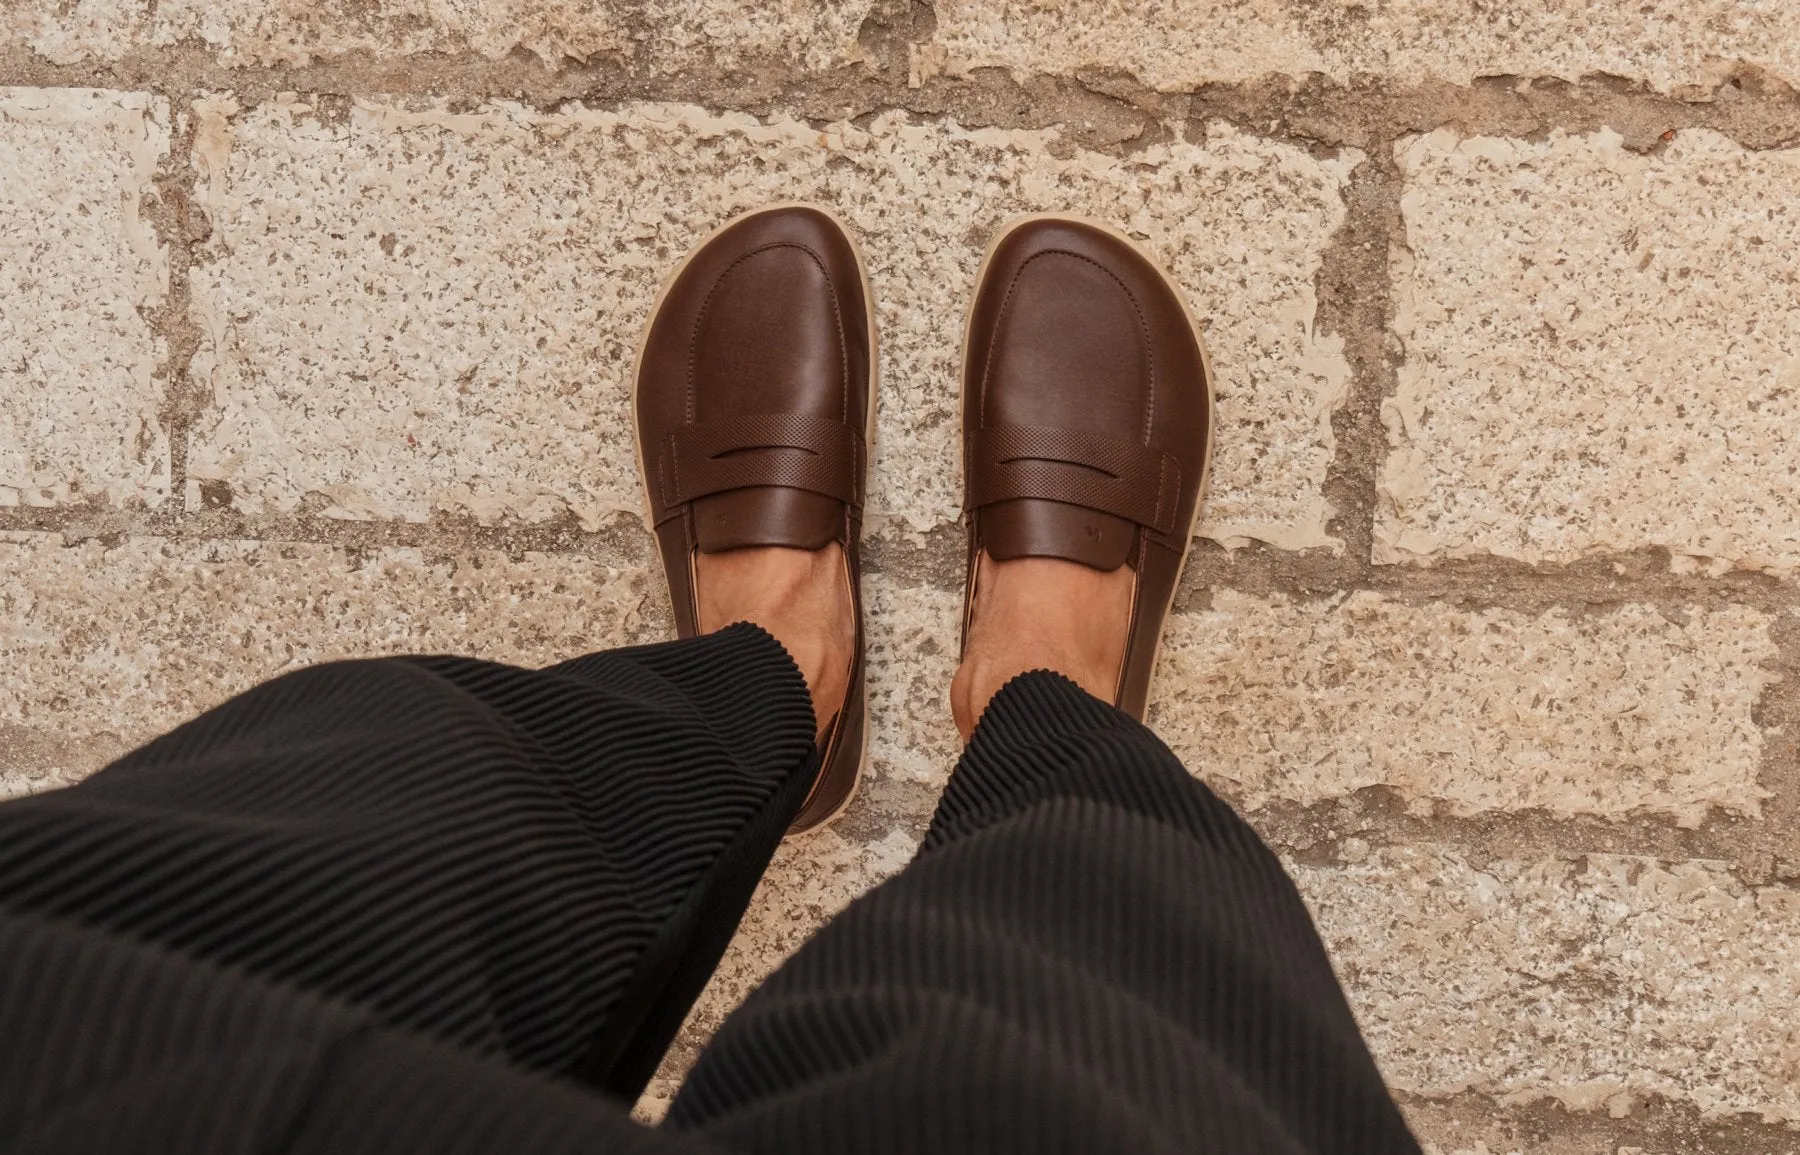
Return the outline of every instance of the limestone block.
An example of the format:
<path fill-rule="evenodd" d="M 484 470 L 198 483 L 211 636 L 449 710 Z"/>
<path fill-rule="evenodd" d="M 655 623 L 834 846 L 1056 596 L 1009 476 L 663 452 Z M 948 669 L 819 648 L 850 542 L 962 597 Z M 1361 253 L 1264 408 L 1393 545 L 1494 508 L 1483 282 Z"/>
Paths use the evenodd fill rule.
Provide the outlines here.
<path fill-rule="evenodd" d="M 1556 608 L 1536 615 L 1501 609 L 1469 610 L 1440 603 L 1413 605 L 1364 591 L 1326 601 L 1298 601 L 1219 590 L 1208 609 L 1177 614 L 1171 622 L 1153 699 L 1152 723 L 1193 771 L 1253 809 L 1275 800 L 1314 803 L 1370 786 L 1391 786 L 1416 813 L 1460 815 L 1542 808 L 1558 816 L 1655 814 L 1696 826 L 1712 808 L 1755 816 L 1766 793 L 1757 780 L 1765 735 L 1752 718 L 1763 690 L 1778 677 L 1763 666 L 1776 657 L 1768 616 L 1743 606 L 1664 612 L 1640 604 L 1584 615 Z"/>
<path fill-rule="evenodd" d="M 1740 63 L 1763 69 L 1790 83 L 1800 82 L 1800 40 L 1784 0 L 1652 0 L 1641 3 L 1589 3 L 1584 0 L 1393 0 L 1377 4 L 1348 0 L 1223 0 L 1219 2 L 1146 4 L 1132 0 L 1044 3 L 1034 0 L 941 0 L 935 6 L 938 33 L 917 53 L 921 60 L 959 74 L 980 67 L 1005 67 L 1018 74 L 1071 74 L 1087 68 L 1124 70 L 1156 88 L 1176 90 L 1276 76 L 1325 75 L 1335 81 L 1409 85 L 1437 79 L 1463 85 L 1481 76 L 1558 77 L 1572 82 L 1593 74 L 1616 76 L 1682 95 L 1711 90 Z"/>
<path fill-rule="evenodd" d="M 118 60 L 147 34 L 153 0 L 14 0 L 0 9 L 0 48 L 23 46 L 55 64 L 72 64 L 90 59 Z"/>
<path fill-rule="evenodd" d="M 1800 151 L 1752 152 L 1709 130 L 1688 130 L 1651 156 L 1630 152 L 1610 130 L 1535 141 L 1469 138 L 1442 131 L 1400 142 L 1406 246 L 1394 256 L 1394 330 L 1406 349 L 1396 395 L 1383 408 L 1392 448 L 1381 470 L 1375 558 L 1390 563 L 1489 554 L 1542 563 L 1648 547 L 1666 547 L 1681 568 L 1751 568 L 1791 574 L 1800 561 L 1800 300 L 1795 291 L 1793 254 L 1800 245 Z"/>
<path fill-rule="evenodd" d="M 595 649 L 660 639 L 668 628 L 660 574 L 576 556 L 472 551 L 443 557 L 401 547 L 356 553 L 324 545 L 243 541 L 181 542 L 149 538 L 67 545 L 55 534 L 0 533 L 0 661 L 10 673 L 0 701 L 0 734 L 33 737 L 38 750 L 0 760 L 0 779 L 12 793 L 78 778 L 117 754 L 272 676 L 322 661 L 384 654 L 450 652 L 539 666 Z"/>
<path fill-rule="evenodd" d="M 612 56 L 653 74 L 732 67 L 771 57 L 799 70 L 822 69 L 860 59 L 855 40 L 872 0 L 770 0 L 752 5 L 723 0 L 611 0 L 605 3 L 558 0 L 327 0 L 317 3 L 276 0 L 19 0 L 0 12 L 0 44 L 20 42 L 56 64 L 117 60 L 133 49 L 199 43 L 228 65 L 303 65 L 356 52 L 376 57 L 472 53 L 498 60 L 517 50 L 529 51 L 547 63 Z"/>
<path fill-rule="evenodd" d="M 164 349 L 148 318 L 168 293 L 167 255 L 143 209 L 157 194 L 153 181 L 169 147 L 167 104 L 149 94 L 73 89 L 0 88 L 0 506 L 51 506 L 87 502 L 160 505 L 170 487 L 169 443 L 158 413 L 163 388 L 157 376 Z"/>
<path fill-rule="evenodd" d="M 1767 793 L 1758 780 L 1766 737 L 1754 713 L 1777 676 L 1770 616 L 1745 606 L 1664 610 L 1638 603 L 1586 614 L 1557 608 L 1537 614 L 1402 601 L 1365 591 L 1320 601 L 1215 590 L 1207 607 L 1179 611 L 1171 618 L 1153 691 L 1149 722 L 1192 771 L 1252 811 L 1276 802 L 1312 805 L 1370 787 L 1391 787 L 1415 813 L 1460 816 L 1539 809 L 1560 816 L 1655 817 L 1694 827 L 1714 810 L 1756 816 Z M 872 575 L 864 579 L 870 622 L 871 777 L 940 791 L 961 749 L 946 700 L 959 649 L 961 593 Z"/>
<path fill-rule="evenodd" d="M 683 252 L 730 215 L 773 201 L 804 199 L 828 205 L 862 236 L 879 304 L 884 370 L 870 510 L 914 529 L 954 520 L 960 507 L 958 355 L 967 298 L 986 238 L 1011 216 L 1040 209 L 1087 213 L 1126 227 L 1169 263 L 1210 331 L 1223 421 L 1205 535 L 1234 543 L 1255 538 L 1289 547 L 1329 545 L 1322 487 L 1333 450 L 1329 415 L 1344 400 L 1349 372 L 1339 338 L 1315 332 L 1313 282 L 1323 249 L 1345 215 L 1341 188 L 1359 156 L 1323 159 L 1222 126 L 1121 159 L 1073 147 L 1055 131 L 972 130 L 883 113 L 865 130 L 658 105 L 542 113 L 503 103 L 470 111 L 360 99 L 342 119 L 288 101 L 239 111 L 221 98 L 199 111 L 200 201 L 214 228 L 193 275 L 194 318 L 206 336 L 191 373 L 212 387 L 214 406 L 197 423 L 188 467 L 194 479 L 229 485 L 236 508 L 251 514 L 292 510 L 308 498 L 333 517 L 423 519 L 437 509 L 532 522 L 570 513 L 586 526 L 641 507 L 627 396 L 637 341 L 657 286 Z"/>
<path fill-rule="evenodd" d="M 1654 1095 L 1696 1108 L 1704 1118 L 1752 1112 L 1767 1122 L 1800 1122 L 1793 1007 L 1800 1002 L 1800 892 L 1742 885 L 1721 865 L 1700 861 L 1672 862 L 1608 855 L 1473 864 L 1453 851 L 1425 848 L 1380 850 L 1356 866 L 1292 866 L 1384 1074 L 1399 1089 L 1433 1096 L 1475 1090 L 1515 1104 L 1550 1098 L 1573 1110 L 1627 1114 Z"/>

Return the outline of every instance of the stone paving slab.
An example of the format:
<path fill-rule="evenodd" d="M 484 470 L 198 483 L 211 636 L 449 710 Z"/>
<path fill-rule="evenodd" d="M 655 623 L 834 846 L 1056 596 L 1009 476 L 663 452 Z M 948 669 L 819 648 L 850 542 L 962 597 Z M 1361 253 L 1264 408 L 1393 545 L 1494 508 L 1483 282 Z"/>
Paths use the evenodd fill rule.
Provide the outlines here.
<path fill-rule="evenodd" d="M 759 57 L 777 56 L 802 69 L 824 69 L 859 57 L 855 38 L 872 0 L 766 0 L 752 5 L 725 0 L 632 0 L 586 3 L 573 0 L 327 0 L 318 3 L 273 0 L 17 0 L 0 12 L 0 44 L 17 43 L 57 64 L 119 60 L 132 50 L 198 43 L 229 65 L 301 65 L 354 52 L 389 57 L 472 52 L 493 60 L 523 49 L 554 65 L 564 59 L 618 58 L 654 74 L 701 68 L 728 68 Z"/>
<path fill-rule="evenodd" d="M 1252 812 L 1274 802 L 1309 805 L 1375 786 L 1390 787 L 1420 817 L 1543 810 L 1557 816 L 1654 817 L 1694 827 L 1715 811 L 1757 816 L 1768 792 L 1759 782 L 1766 733 L 1754 718 L 1766 689 L 1778 682 L 1769 614 L 1747 607 L 1660 609 L 1636 603 L 1582 615 L 1556 608 L 1539 614 L 1404 602 L 1366 591 L 1316 601 L 1215 590 L 1207 608 L 1178 611 L 1171 620 L 1153 692 L 1150 722 L 1189 767 Z M 869 583 L 872 777 L 941 791 L 961 746 L 944 704 L 959 645 L 961 592 L 872 578 Z"/>
<path fill-rule="evenodd" d="M 0 532 L 0 663 L 11 673 L 0 693 L 0 737 L 14 752 L 0 755 L 0 797 L 76 781 L 122 753 L 263 680 L 320 661 L 385 654 L 451 652 L 530 666 L 549 664 L 597 649 L 655 641 L 673 636 L 666 591 L 657 567 L 576 555 L 470 549 L 448 553 L 403 547 L 357 550 L 312 543 L 235 540 L 179 541 L 150 537 L 69 542 L 59 533 Z M 869 611 L 872 730 L 869 781 L 908 785 L 943 779 L 960 749 L 946 694 L 956 655 L 957 601 L 941 591 L 871 575 L 865 579 Z M 885 807 L 875 822 L 924 822 L 925 813 Z"/>
<path fill-rule="evenodd" d="M 1153 696 L 1152 723 L 1189 766 L 1252 811 L 1272 802 L 1312 805 L 1374 786 L 1392 787 L 1417 815 L 1544 811 L 1560 816 L 1651 817 L 1693 827 L 1715 810 L 1756 817 L 1767 792 L 1758 781 L 1766 737 L 1754 714 L 1774 675 L 1769 616 L 1748 607 L 1662 611 L 1638 604 L 1582 615 L 1408 604 L 1367 592 L 1311 602 L 1215 590 L 1209 607 L 1175 614 Z M 0 535 L 0 651 L 17 677 L 0 703 L 0 725 L 95 751 L 90 761 L 70 752 L 44 772 L 74 776 L 272 674 L 328 658 L 368 653 L 456 651 L 526 664 L 542 664 L 602 646 L 662 638 L 669 619 L 660 574 L 636 565 L 536 552 L 515 560 L 488 550 L 441 556 L 401 547 L 360 554 L 324 545 L 233 541 L 182 543 L 142 538 L 67 546 L 57 534 Z M 874 574 L 866 578 L 870 633 L 871 783 L 892 789 L 858 806 L 871 822 L 923 822 L 924 813 L 892 808 L 940 791 L 961 748 L 946 702 L 959 644 L 960 592 Z"/>
<path fill-rule="evenodd" d="M 1398 143 L 1406 247 L 1395 254 L 1393 330 L 1405 346 L 1396 396 L 1383 408 L 1392 449 L 1381 471 L 1374 560 L 1393 563 L 1492 554 L 1536 562 L 1663 546 L 1686 568 L 1752 568 L 1787 574 L 1800 563 L 1800 296 L 1795 293 L 1794 253 L 1800 249 L 1800 150 L 1752 152 L 1702 128 L 1681 132 L 1653 155 L 1630 152 L 1610 131 L 1529 141 L 1461 137 L 1447 129 Z"/>
<path fill-rule="evenodd" d="M 0 661 L 9 673 L 0 697 L 0 727 L 91 763 L 37 764 L 38 776 L 54 781 L 80 778 L 113 756 L 270 677 L 322 661 L 383 654 L 450 652 L 537 666 L 597 649 L 660 639 L 669 625 L 660 574 L 576 556 L 472 551 L 448 558 L 405 547 L 358 552 L 325 545 L 226 540 L 195 543 L 136 537 L 108 545 L 94 539 L 67 546 L 58 534 L 0 533 Z M 0 784 L 11 794 L 32 788 L 25 775 L 0 762 Z"/>
<path fill-rule="evenodd" d="M 90 90 L 0 88 L 0 506 L 49 506 L 90 501 L 155 506 L 166 498 L 170 484 L 169 444 L 158 410 L 162 396 L 157 374 L 165 348 L 148 315 L 162 304 L 170 281 L 167 255 L 144 211 L 157 194 L 153 182 L 170 146 L 167 102 L 144 94 Z"/>
<path fill-rule="evenodd" d="M 1313 283 L 1323 251 L 1346 214 L 1341 190 L 1359 156 L 1323 159 L 1222 126 L 1121 159 L 1072 146 L 1056 131 L 962 130 L 952 123 L 881 114 L 867 127 L 817 127 L 661 104 L 543 114 L 503 103 L 469 111 L 359 99 L 344 117 L 283 101 L 240 112 L 224 97 L 201 106 L 196 149 L 203 176 L 197 198 L 213 227 L 193 274 L 193 316 L 205 336 L 189 375 L 210 387 L 214 405 L 196 422 L 188 464 L 191 479 L 228 485 L 233 507 L 249 514 L 293 510 L 309 498 L 329 517 L 422 519 L 437 510 L 532 522 L 572 513 L 585 527 L 641 508 L 627 398 L 635 347 L 658 282 L 684 250 L 729 216 L 773 200 L 809 199 L 831 206 L 864 238 L 885 342 L 871 512 L 919 528 L 953 521 L 960 507 L 957 364 L 966 299 L 987 237 L 1013 215 L 1043 209 L 1091 214 L 1124 225 L 1171 265 L 1208 329 L 1218 374 L 1222 432 L 1204 535 L 1237 544 L 1253 538 L 1292 548 L 1331 544 L 1322 489 L 1334 447 L 1329 416 L 1345 399 L 1349 374 L 1340 339 L 1316 333 Z"/>
<path fill-rule="evenodd" d="M 870 724 L 869 735 L 870 760 L 865 769 L 868 782 L 894 784 L 900 792 L 923 787 L 934 797 L 944 784 L 963 747 L 949 707 L 949 685 L 959 659 L 962 593 L 864 572 L 864 584 Z"/>
<path fill-rule="evenodd" d="M 1464 85 L 1482 76 L 1617 77 L 1681 95 L 1706 94 L 1745 68 L 1800 83 L 1800 44 L 1782 0 L 1657 0 L 1639 4 L 1458 0 L 1393 0 L 1375 5 L 1346 0 L 1239 0 L 1210 4 L 1146 5 L 1124 0 L 1049 5 L 1028 0 L 938 0 L 935 37 L 915 47 L 914 77 L 1000 66 L 1023 76 L 1119 69 L 1163 90 L 1321 73 L 1336 83 L 1367 82 L 1399 86 L 1439 81 Z M 795 73 L 818 72 L 861 62 L 858 32 L 876 7 L 871 0 L 778 0 L 752 5 L 723 0 L 647 0 L 586 5 L 572 0 L 397 0 L 296 3 L 289 0 L 18 0 L 0 13 L 0 47 L 16 44 L 57 65 L 117 61 L 134 51 L 197 45 L 228 66 L 293 66 L 359 53 L 379 60 L 470 53 L 492 60 L 523 50 L 546 62 L 610 60 L 648 76 L 781 64 Z"/>
<path fill-rule="evenodd" d="M 1557 77 L 1571 82 L 1595 74 L 1616 76 L 1671 93 L 1709 92 L 1743 64 L 1800 84 L 1800 38 L 1785 0 L 1648 0 L 1630 3 L 1547 0 L 1225 0 L 1219 2 L 1147 4 L 1132 0 L 1045 4 L 1036 0 L 938 0 L 936 37 L 918 50 L 927 71 L 935 67 L 961 74 L 982 67 L 1004 67 L 1018 74 L 1075 74 L 1087 69 L 1124 70 L 1156 88 L 1182 90 L 1206 84 L 1323 74 L 1334 81 L 1402 85 L 1441 81 L 1462 85 L 1482 76 Z"/>
<path fill-rule="evenodd" d="M 1371 786 L 1391 786 L 1419 816 L 1541 809 L 1558 816 L 1657 814 L 1694 827 L 1714 808 L 1756 816 L 1767 792 L 1757 783 L 1765 737 L 1753 718 L 1764 689 L 1778 679 L 1763 667 L 1777 657 L 1768 615 L 1745 607 L 1669 611 L 1633 604 L 1581 615 L 1557 608 L 1535 615 L 1502 609 L 1469 610 L 1440 603 L 1412 605 L 1366 591 L 1314 602 L 1217 590 L 1209 609 L 1177 614 L 1171 623 L 1158 678 L 1152 724 L 1194 773 L 1221 784 L 1240 805 L 1255 809 L 1275 800 L 1311 804 Z"/>
<path fill-rule="evenodd" d="M 1688 1104 L 1653 1101 L 1615 1119 L 1607 1110 L 1572 1113 L 1550 1099 L 1527 1103 L 1500 1103 L 1487 1096 L 1471 1094 L 1444 1098 L 1403 1097 L 1402 1105 L 1426 1155 L 1800 1155 L 1800 1129 L 1741 1116 L 1704 1118 Z"/>
<path fill-rule="evenodd" d="M 1744 1112 L 1768 1122 L 1800 1122 L 1794 1006 L 1800 1003 L 1800 891 L 1742 885 L 1716 864 L 1601 855 L 1473 864 L 1451 851 L 1423 847 L 1382 850 L 1349 867 L 1290 866 L 1315 916 L 1386 1077 L 1402 1090 L 1438 1096 L 1476 1088 L 1520 1102 L 1549 1097 L 1576 1109 L 1625 1113 L 1651 1095 L 1692 1105 L 1709 1118 Z"/>

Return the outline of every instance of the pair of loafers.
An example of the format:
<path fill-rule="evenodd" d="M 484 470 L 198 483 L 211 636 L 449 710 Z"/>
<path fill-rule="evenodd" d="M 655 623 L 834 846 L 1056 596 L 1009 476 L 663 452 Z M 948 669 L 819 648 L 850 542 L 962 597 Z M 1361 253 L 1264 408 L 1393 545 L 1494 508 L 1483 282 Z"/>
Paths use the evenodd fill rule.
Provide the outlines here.
<path fill-rule="evenodd" d="M 969 558 L 963 632 L 966 643 L 986 560 L 1051 556 L 1109 572 L 1127 565 L 1135 576 L 1131 623 L 1112 703 L 1141 720 L 1161 637 L 1201 504 L 1214 426 L 1210 365 L 1193 319 L 1174 281 L 1122 234 L 1076 217 L 1041 215 L 1015 220 L 994 239 L 982 262 L 966 324 L 963 355 L 963 457 Z M 786 204 L 746 213 L 718 229 L 683 259 L 658 296 L 636 362 L 636 410 L 640 466 L 680 636 L 697 634 L 696 555 L 770 545 L 812 550 L 841 545 L 858 616 L 856 653 L 845 706 L 826 731 L 819 773 L 789 832 L 815 830 L 842 812 L 854 794 L 865 753 L 867 726 L 859 542 L 875 411 L 877 344 L 873 298 L 862 256 L 849 233 L 828 211 Z"/>

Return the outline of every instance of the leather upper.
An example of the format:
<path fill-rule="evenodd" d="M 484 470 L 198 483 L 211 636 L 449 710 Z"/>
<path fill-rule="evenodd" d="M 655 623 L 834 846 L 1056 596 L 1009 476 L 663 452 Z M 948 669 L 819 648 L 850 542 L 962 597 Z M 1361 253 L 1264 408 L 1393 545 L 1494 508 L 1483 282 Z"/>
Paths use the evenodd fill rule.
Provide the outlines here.
<path fill-rule="evenodd" d="M 655 525 L 689 514 L 697 548 L 711 553 L 753 545 L 783 545 L 812 550 L 844 537 L 844 506 L 860 506 L 869 384 L 868 307 L 856 252 L 833 219 L 817 209 L 771 209 L 737 221 L 696 250 L 662 297 L 639 367 L 637 411 Z M 767 467 L 771 484 L 753 484 Z"/>
<path fill-rule="evenodd" d="M 963 370 L 965 499 L 972 585 L 982 552 L 998 560 L 1052 556 L 1108 571 L 1129 565 L 1136 573 L 1137 593 L 1117 704 L 1141 718 L 1160 634 L 1190 536 L 1205 480 L 1212 416 L 1204 353 L 1176 289 L 1160 270 L 1130 244 L 1102 229 L 1068 218 L 1038 218 L 1005 232 L 986 260 L 971 307 Z"/>
<path fill-rule="evenodd" d="M 688 551 L 718 552 L 751 546 L 781 545 L 804 549 L 855 542 L 866 470 L 870 369 L 867 302 L 855 249 L 832 219 L 818 210 L 792 206 L 740 218 L 696 250 L 666 290 L 649 329 L 638 371 L 637 420 L 652 519 L 667 561 L 685 570 Z M 684 637 L 695 628 L 678 604 L 675 612 Z"/>
<path fill-rule="evenodd" d="M 692 555 L 761 546 L 819 549 L 834 541 L 844 546 L 858 617 L 858 652 L 849 700 L 827 739 L 820 782 L 794 827 L 799 830 L 830 815 L 822 803 L 840 804 L 853 786 L 862 751 L 864 697 L 858 550 L 867 465 L 874 354 L 865 281 L 854 245 L 829 214 L 805 206 L 785 206 L 753 213 L 729 224 L 693 251 L 666 288 L 648 327 L 637 371 L 637 427 L 649 507 L 681 637 L 698 632 Z"/>

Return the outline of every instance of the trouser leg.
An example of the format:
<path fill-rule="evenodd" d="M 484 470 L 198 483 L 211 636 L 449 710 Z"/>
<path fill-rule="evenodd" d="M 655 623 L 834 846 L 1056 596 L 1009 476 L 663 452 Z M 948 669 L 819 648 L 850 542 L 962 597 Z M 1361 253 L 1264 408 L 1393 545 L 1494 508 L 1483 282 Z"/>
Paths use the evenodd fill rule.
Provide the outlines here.
<path fill-rule="evenodd" d="M 163 1010 L 157 1031 L 172 1030 L 181 1007 L 247 1027 L 231 1047 L 255 1053 L 264 996 L 217 994 L 214 985 L 242 981 L 283 998 L 342 1008 L 354 1021 L 312 1024 L 310 1039 L 399 1031 L 542 1073 L 591 1081 L 628 1099 L 640 1091 L 724 946 L 813 775 L 813 717 L 803 679 L 776 642 L 750 626 L 702 638 L 591 656 L 538 672 L 455 658 L 392 659 L 321 666 L 272 681 L 185 725 L 71 789 L 0 805 L 0 952 L 12 958 L 10 995 L 28 1001 L 55 988 L 69 1013 L 0 1039 L 6 1067 L 29 1066 L 43 1088 L 37 1106 L 109 1094 L 155 1072 L 110 1069 L 112 1049 Z M 143 1006 L 145 973 L 174 968 L 161 1006 Z M 263 1039 L 272 1048 L 296 1045 L 284 1027 Z M 16 1101 L 0 1118 L 19 1124 Z M 28 1045 L 58 1061 L 38 1063 Z"/>
<path fill-rule="evenodd" d="M 53 1155 L 609 1155 L 716 1155 L 704 1139 L 656 1132 L 633 1123 L 624 1104 L 573 1085 L 387 1025 L 374 1011 L 122 936 L 0 909 L 0 1151 Z"/>
<path fill-rule="evenodd" d="M 1416 1147 L 1366 1048 L 1302 901 L 1271 852 L 1145 728 L 1054 674 L 1033 674 L 1014 681 L 994 699 L 953 777 L 916 862 L 843 913 L 742 1006 L 703 1056 L 672 1108 L 671 1125 L 735 1150 L 775 1152 L 1152 1151 L 1416 1152 Z"/>

